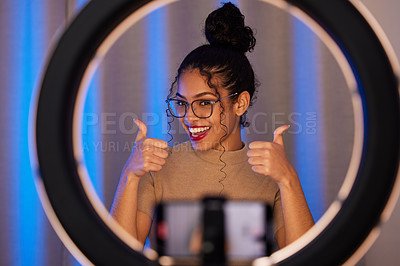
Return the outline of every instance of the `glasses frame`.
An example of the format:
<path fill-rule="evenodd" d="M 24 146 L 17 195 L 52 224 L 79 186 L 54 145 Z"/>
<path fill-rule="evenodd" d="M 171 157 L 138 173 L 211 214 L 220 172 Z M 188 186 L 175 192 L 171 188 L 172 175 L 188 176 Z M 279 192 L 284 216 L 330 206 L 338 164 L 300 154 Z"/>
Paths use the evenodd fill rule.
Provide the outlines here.
<path fill-rule="evenodd" d="M 174 98 L 170 98 L 166 100 L 166 102 L 168 105 L 168 109 L 170 114 L 174 117 L 178 118 L 182 118 L 186 116 L 188 110 L 188 106 L 190 105 L 193 113 L 195 116 L 201 119 L 205 119 L 211 117 L 213 113 L 213 108 L 214 104 L 219 102 L 223 100 L 224 99 L 235 96 L 239 94 L 240 93 L 236 92 L 227 96 L 214 101 L 212 100 L 206 100 L 211 103 L 211 112 L 209 116 L 202 117 L 197 115 L 193 107 L 193 103 L 200 101 L 206 101 L 201 99 L 200 99 L 192 101 L 191 103 L 187 102 L 186 102 L 185 106 L 185 110 L 184 115 L 180 116 L 175 115 L 171 108 L 170 103 L 172 101 L 176 101 L 178 100 Z"/>

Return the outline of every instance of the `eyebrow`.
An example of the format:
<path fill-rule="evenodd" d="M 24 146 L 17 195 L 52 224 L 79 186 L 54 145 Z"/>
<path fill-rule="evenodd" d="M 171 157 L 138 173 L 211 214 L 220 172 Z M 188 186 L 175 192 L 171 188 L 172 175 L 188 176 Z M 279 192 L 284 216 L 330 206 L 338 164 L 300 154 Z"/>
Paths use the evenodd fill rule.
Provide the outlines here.
<path fill-rule="evenodd" d="M 195 95 L 194 98 L 199 98 L 206 95 L 211 95 L 216 97 L 218 96 L 213 93 L 209 92 L 202 92 L 200 93 Z M 177 96 L 181 98 L 186 99 L 186 97 L 182 95 L 178 92 L 177 91 L 176 96 Z"/>

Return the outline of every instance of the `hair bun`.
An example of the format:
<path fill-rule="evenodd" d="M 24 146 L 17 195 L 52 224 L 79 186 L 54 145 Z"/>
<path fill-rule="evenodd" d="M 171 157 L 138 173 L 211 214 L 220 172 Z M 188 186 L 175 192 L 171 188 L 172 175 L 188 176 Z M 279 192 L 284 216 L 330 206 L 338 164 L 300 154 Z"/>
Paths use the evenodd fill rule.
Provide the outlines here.
<path fill-rule="evenodd" d="M 242 52 L 242 53 L 251 52 L 254 48 L 256 41 L 252 29 L 244 24 L 244 16 L 236 6 L 230 2 L 226 3 L 220 8 L 210 13 L 205 22 L 205 34 L 208 41 L 211 45 L 230 47 L 232 47 Z"/>

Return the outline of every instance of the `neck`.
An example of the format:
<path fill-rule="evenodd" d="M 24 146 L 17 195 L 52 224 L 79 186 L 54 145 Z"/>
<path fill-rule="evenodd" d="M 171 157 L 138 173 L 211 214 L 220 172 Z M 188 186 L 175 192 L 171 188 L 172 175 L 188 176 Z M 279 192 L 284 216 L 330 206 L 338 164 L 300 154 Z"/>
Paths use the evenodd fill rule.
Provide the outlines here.
<path fill-rule="evenodd" d="M 241 135 L 240 124 L 239 127 L 234 129 L 234 130 L 229 136 L 227 139 L 222 140 L 221 144 L 219 144 L 213 149 L 220 150 L 224 150 L 224 147 L 226 151 L 233 151 L 242 149 L 244 145 L 242 141 Z M 222 143 L 222 147 L 221 145 Z"/>

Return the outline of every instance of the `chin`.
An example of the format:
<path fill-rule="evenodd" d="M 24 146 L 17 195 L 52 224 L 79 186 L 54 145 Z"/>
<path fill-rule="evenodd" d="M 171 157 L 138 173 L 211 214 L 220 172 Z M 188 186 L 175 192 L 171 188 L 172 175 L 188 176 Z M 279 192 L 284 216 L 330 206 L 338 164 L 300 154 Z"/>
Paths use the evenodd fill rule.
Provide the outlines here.
<path fill-rule="evenodd" d="M 212 143 L 200 142 L 191 141 L 192 146 L 194 150 L 201 151 L 206 151 L 212 149 L 213 149 L 213 145 L 210 144 Z"/>

